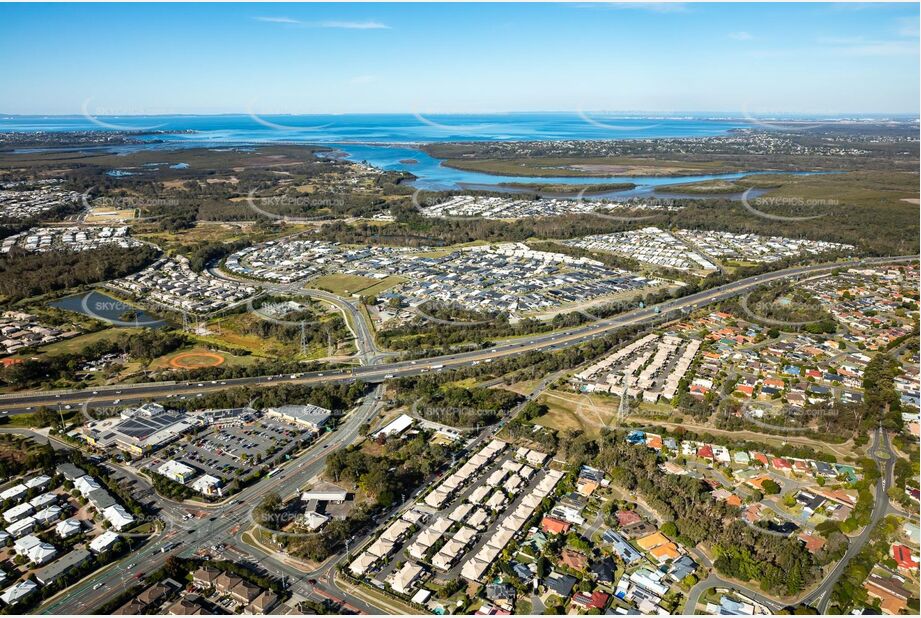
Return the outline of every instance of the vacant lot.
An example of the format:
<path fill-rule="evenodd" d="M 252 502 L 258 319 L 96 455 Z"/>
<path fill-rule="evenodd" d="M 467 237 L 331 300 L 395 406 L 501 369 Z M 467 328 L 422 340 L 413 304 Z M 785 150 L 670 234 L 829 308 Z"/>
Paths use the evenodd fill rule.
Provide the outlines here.
<path fill-rule="evenodd" d="M 611 427 L 615 419 L 618 406 L 616 398 L 604 397 L 593 395 L 583 395 L 550 390 L 539 397 L 538 402 L 549 406 L 549 413 L 534 420 L 535 424 L 560 431 L 578 430 L 597 437 L 603 427 Z"/>
<path fill-rule="evenodd" d="M 348 296 L 356 294 L 370 296 L 380 293 L 402 282 L 403 278 L 395 276 L 390 276 L 383 279 L 379 279 L 349 274 L 324 275 L 313 280 L 309 283 L 309 287 L 327 291 L 340 296 Z"/>

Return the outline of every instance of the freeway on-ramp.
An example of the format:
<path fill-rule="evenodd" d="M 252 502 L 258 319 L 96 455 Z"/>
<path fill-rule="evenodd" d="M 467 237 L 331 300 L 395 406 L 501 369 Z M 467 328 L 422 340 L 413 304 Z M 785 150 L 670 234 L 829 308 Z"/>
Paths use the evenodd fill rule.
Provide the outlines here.
<path fill-rule="evenodd" d="M 363 347 L 368 359 L 376 361 L 355 367 L 282 375 L 248 377 L 206 382 L 159 382 L 99 387 L 93 392 L 89 389 L 28 392 L 0 395 L 0 415 L 26 413 L 42 406 L 54 407 L 82 405 L 89 402 L 96 407 L 108 407 L 120 404 L 127 405 L 151 399 L 189 396 L 218 391 L 237 386 L 268 386 L 281 383 L 316 384 L 361 381 L 376 383 L 389 379 L 417 375 L 432 371 L 469 366 L 535 351 L 552 351 L 581 344 L 622 328 L 654 323 L 686 313 L 704 305 L 728 299 L 770 282 L 847 267 L 916 260 L 916 256 L 883 257 L 795 267 L 758 275 L 654 305 L 629 311 L 614 317 L 563 330 L 498 342 L 489 348 L 423 359 L 387 362 L 370 347 Z M 373 341 L 373 336 L 362 329 L 366 327 L 358 327 L 358 341 Z M 359 318 L 357 324 L 365 324 Z"/>

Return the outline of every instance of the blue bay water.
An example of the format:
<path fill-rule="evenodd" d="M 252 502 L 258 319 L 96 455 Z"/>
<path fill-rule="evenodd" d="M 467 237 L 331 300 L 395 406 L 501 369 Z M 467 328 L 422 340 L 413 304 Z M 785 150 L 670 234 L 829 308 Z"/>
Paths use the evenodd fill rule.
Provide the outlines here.
<path fill-rule="evenodd" d="M 503 176 L 451 169 L 418 148 L 422 143 L 476 141 L 544 141 L 700 137 L 724 135 L 735 129 L 751 127 L 747 121 L 690 117 L 662 118 L 565 113 L 517 113 L 511 114 L 422 116 L 409 114 L 262 116 L 249 115 L 117 117 L 69 116 L 52 117 L 22 116 L 0 118 L 0 131 L 47 132 L 105 130 L 174 131 L 178 133 L 155 133 L 143 137 L 155 143 L 144 146 L 113 146 L 106 149 L 125 152 L 140 148 L 169 149 L 196 147 L 224 147 L 279 143 L 320 144 L 338 148 L 352 161 L 364 161 L 384 170 L 407 171 L 417 176 L 416 187 L 426 189 L 454 189 L 470 185 L 488 187 L 506 183 L 556 183 L 573 185 L 630 182 L 640 185 L 637 189 L 617 194 L 625 197 L 648 194 L 655 186 L 706 180 L 739 178 L 743 173 L 672 177 L 553 177 Z"/>

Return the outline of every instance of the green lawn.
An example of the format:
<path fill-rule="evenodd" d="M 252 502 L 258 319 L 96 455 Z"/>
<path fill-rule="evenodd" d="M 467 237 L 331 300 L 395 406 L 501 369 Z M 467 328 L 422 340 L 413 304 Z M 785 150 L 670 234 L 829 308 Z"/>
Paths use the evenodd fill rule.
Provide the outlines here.
<path fill-rule="evenodd" d="M 111 341 L 126 333 L 138 332 L 141 329 L 113 327 L 74 337 L 46 345 L 39 348 L 35 351 L 45 354 L 68 354 L 78 352 L 88 345 L 102 341 Z"/>
<path fill-rule="evenodd" d="M 310 282 L 310 287 L 327 291 L 340 296 L 349 296 L 355 294 L 373 296 L 382 292 L 403 282 L 404 278 L 397 276 L 389 276 L 383 279 L 378 279 L 348 274 L 332 274 L 319 277 Z"/>

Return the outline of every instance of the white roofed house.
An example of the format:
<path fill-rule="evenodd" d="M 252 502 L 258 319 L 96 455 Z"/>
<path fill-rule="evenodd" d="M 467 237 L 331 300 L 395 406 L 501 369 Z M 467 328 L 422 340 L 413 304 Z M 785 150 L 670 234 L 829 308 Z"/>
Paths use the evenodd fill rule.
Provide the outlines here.
<path fill-rule="evenodd" d="M 32 532 L 36 523 L 34 517 L 27 517 L 20 520 L 11 525 L 6 528 L 7 533 L 14 538 L 20 538 L 23 536 Z"/>
<path fill-rule="evenodd" d="M 424 500 L 425 504 L 433 508 L 440 509 L 447 501 L 449 497 L 448 493 L 439 487 L 427 494 Z"/>
<path fill-rule="evenodd" d="M 0 502 L 6 502 L 7 500 L 11 500 L 17 502 L 24 498 L 28 489 L 25 484 L 18 484 L 9 488 L 0 493 Z"/>
<path fill-rule="evenodd" d="M 101 485 L 92 477 L 88 475 L 84 475 L 74 480 L 74 486 L 80 493 L 83 497 L 87 497 L 89 493 L 95 490 L 101 489 Z"/>
<path fill-rule="evenodd" d="M 434 544 L 440 540 L 444 534 L 440 531 L 428 528 L 420 533 L 412 545 L 407 550 L 408 554 L 414 558 L 422 561 L 428 551 Z"/>
<path fill-rule="evenodd" d="M 506 498 L 504 494 L 500 491 L 496 490 L 485 503 L 485 506 L 489 507 L 490 509 L 497 510 L 504 506 L 506 502 Z"/>
<path fill-rule="evenodd" d="M 458 522 L 463 522 L 474 507 L 471 503 L 461 503 L 456 506 L 448 516 L 451 521 Z"/>
<path fill-rule="evenodd" d="M 29 503 L 25 503 L 12 507 L 3 513 L 3 518 L 8 524 L 12 524 L 29 516 L 34 512 L 34 508 Z"/>
<path fill-rule="evenodd" d="M 116 504 L 103 510 L 102 515 L 111 525 L 115 530 L 120 531 L 129 527 L 135 522 L 134 518 L 122 505 Z"/>
<path fill-rule="evenodd" d="M 79 533 L 82 529 L 82 525 L 80 521 L 74 518 L 72 518 L 59 522 L 55 528 L 55 532 L 60 538 L 65 539 Z"/>
<path fill-rule="evenodd" d="M 463 566 L 461 572 L 462 576 L 471 581 L 478 581 L 491 564 L 477 557 L 471 557 Z"/>
<path fill-rule="evenodd" d="M 501 484 L 507 475 L 507 471 L 503 468 L 499 468 L 494 471 L 486 480 L 485 484 L 492 487 L 496 487 Z"/>
<path fill-rule="evenodd" d="M 488 521 L 490 517 L 488 512 L 481 508 L 476 510 L 467 518 L 466 525 L 476 529 L 482 529 Z"/>
<path fill-rule="evenodd" d="M 90 550 L 96 553 L 102 553 L 112 548 L 119 539 L 119 535 L 111 531 L 107 531 L 92 540 L 89 545 Z"/>
<path fill-rule="evenodd" d="M 35 510 L 41 509 L 53 504 L 57 503 L 58 499 L 57 495 L 53 493 L 45 493 L 36 497 L 29 501 L 29 503 Z"/>
<path fill-rule="evenodd" d="M 365 552 L 360 555 L 348 566 L 353 575 L 360 577 L 366 574 L 375 564 L 380 558 L 368 552 Z"/>
<path fill-rule="evenodd" d="M 412 524 L 404 520 L 400 519 L 392 523 L 380 536 L 382 540 L 394 543 L 399 543 L 412 528 Z"/>
<path fill-rule="evenodd" d="M 28 480 L 23 484 L 29 489 L 33 489 L 44 490 L 50 485 L 51 479 L 48 475 L 39 475 Z"/>
<path fill-rule="evenodd" d="M 480 485 L 475 488 L 468 496 L 467 500 L 474 504 L 481 504 L 486 497 L 493 489 L 488 485 Z"/>
<path fill-rule="evenodd" d="M 34 518 L 37 524 L 41 526 L 46 526 L 53 522 L 59 520 L 62 512 L 61 508 L 55 505 L 51 505 L 34 514 Z"/>
<path fill-rule="evenodd" d="M 536 468 L 542 468 L 544 463 L 547 459 L 547 455 L 541 452 L 533 450 L 530 450 L 527 455 L 527 460 L 530 465 Z"/>
<path fill-rule="evenodd" d="M 38 584 L 30 580 L 25 580 L 15 584 L 0 594 L 0 599 L 6 606 L 11 606 L 16 604 L 28 595 L 38 589 Z"/>
<path fill-rule="evenodd" d="M 370 554 L 379 558 L 383 558 L 389 556 L 393 551 L 396 545 L 392 542 L 379 538 L 367 548 L 366 553 Z"/>
<path fill-rule="evenodd" d="M 411 593 L 415 585 L 419 580 L 424 572 L 423 568 L 414 562 L 407 562 L 400 569 L 393 572 L 387 580 L 393 590 L 401 594 L 407 595 Z"/>
<path fill-rule="evenodd" d="M 467 544 L 452 538 L 440 550 L 432 559 L 431 563 L 436 568 L 443 571 L 447 571 L 460 556 Z"/>
<path fill-rule="evenodd" d="M 35 565 L 41 565 L 53 559 L 58 553 L 55 547 L 42 541 L 33 535 L 28 535 L 16 541 L 14 545 L 14 550 L 18 555 L 23 556 L 31 563 Z"/>

